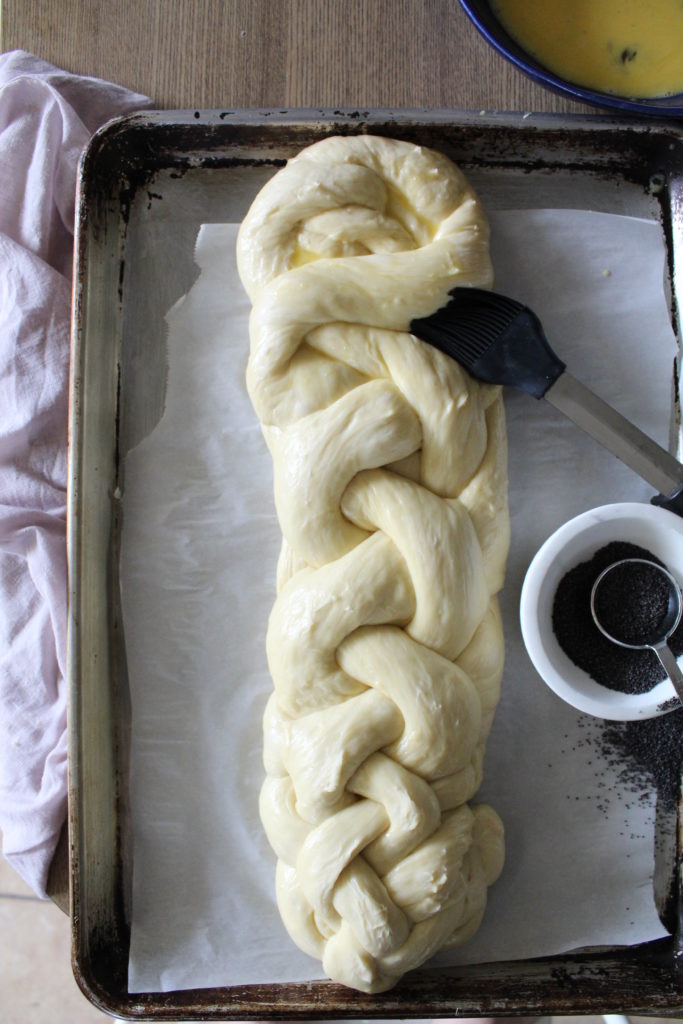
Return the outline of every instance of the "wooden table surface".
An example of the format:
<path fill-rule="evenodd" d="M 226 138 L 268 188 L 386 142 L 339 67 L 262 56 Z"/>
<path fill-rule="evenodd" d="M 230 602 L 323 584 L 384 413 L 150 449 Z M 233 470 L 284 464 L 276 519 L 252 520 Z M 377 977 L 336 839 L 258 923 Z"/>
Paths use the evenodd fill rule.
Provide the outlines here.
<path fill-rule="evenodd" d="M 577 113 L 596 112 L 536 86 L 489 47 L 467 18 L 457 0 L 2 0 L 2 51 L 22 48 L 68 71 L 111 80 L 149 96 L 158 108 L 209 108 L 234 107 L 427 108 L 544 111 Z M 49 887 L 56 904 L 68 909 L 67 839 L 65 830 L 53 864 Z"/>
<path fill-rule="evenodd" d="M 469 21 L 456 0 L 2 0 L 2 50 L 22 48 L 72 72 L 103 77 L 146 94 L 161 108 L 280 107 L 413 107 L 584 112 L 588 109 L 536 86 L 489 47 Z"/>

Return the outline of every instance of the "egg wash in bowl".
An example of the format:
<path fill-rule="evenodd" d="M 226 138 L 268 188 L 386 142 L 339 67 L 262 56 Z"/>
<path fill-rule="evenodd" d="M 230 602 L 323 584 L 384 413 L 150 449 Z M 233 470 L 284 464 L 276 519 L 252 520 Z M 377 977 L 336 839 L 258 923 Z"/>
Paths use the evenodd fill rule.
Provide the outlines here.
<path fill-rule="evenodd" d="M 653 98 L 683 93 L 683 4 L 678 0 L 531 0 L 491 0 L 491 9 L 506 30 L 524 50 L 551 72 L 577 85 L 625 97 Z"/>

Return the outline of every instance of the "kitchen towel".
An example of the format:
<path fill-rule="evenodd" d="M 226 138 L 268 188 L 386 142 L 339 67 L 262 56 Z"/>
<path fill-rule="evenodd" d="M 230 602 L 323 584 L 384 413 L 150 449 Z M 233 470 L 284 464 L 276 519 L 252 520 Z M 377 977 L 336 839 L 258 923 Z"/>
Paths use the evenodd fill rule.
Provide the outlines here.
<path fill-rule="evenodd" d="M 0 829 L 5 857 L 37 894 L 45 898 L 48 871 L 66 814 L 67 794 L 66 686 L 66 502 L 69 350 L 75 191 L 78 160 L 91 135 L 109 119 L 152 104 L 146 97 L 99 79 L 69 74 L 22 50 L 0 54 Z"/>

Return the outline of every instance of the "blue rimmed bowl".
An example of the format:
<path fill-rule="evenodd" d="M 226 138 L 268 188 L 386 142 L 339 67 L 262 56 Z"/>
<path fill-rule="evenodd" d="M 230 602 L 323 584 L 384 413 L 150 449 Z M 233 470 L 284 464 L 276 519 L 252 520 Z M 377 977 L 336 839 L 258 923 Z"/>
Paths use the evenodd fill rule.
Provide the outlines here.
<path fill-rule="evenodd" d="M 500 54 L 537 83 L 574 100 L 604 108 L 611 108 L 624 113 L 633 113 L 658 117 L 683 117 L 683 93 L 669 96 L 650 98 L 624 97 L 608 93 L 595 91 L 573 83 L 550 72 L 519 46 L 498 21 L 487 0 L 460 0 L 461 6 L 484 38 Z"/>

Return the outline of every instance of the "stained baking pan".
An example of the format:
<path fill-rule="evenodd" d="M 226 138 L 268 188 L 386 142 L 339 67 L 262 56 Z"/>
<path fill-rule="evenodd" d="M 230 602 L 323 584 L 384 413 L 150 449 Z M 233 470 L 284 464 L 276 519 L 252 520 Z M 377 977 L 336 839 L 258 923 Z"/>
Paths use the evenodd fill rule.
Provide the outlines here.
<path fill-rule="evenodd" d="M 71 904 L 74 971 L 88 998 L 112 1014 L 130 1019 L 390 1018 L 593 1013 L 609 1010 L 672 1015 L 683 1011 L 683 980 L 679 967 L 678 853 L 672 852 L 675 886 L 670 938 L 635 946 L 593 949 L 569 955 L 414 972 L 389 993 L 369 997 L 323 981 L 129 994 L 127 985 L 132 857 L 128 772 L 131 713 L 119 584 L 122 491 L 125 454 L 160 420 L 165 392 L 164 315 L 192 283 L 193 264 L 177 254 L 190 252 L 201 223 L 239 221 L 262 183 L 295 152 L 328 134 L 372 131 L 438 148 L 463 167 L 489 207 L 564 206 L 659 219 L 666 237 L 672 318 L 678 326 L 683 222 L 683 133 L 675 127 L 605 119 L 442 112 L 227 111 L 139 114 L 110 124 L 95 137 L 83 159 L 79 183 L 72 378 L 69 525 L 70 614 L 69 619 Z M 679 429 L 675 403 L 670 428 L 673 443 Z"/>

